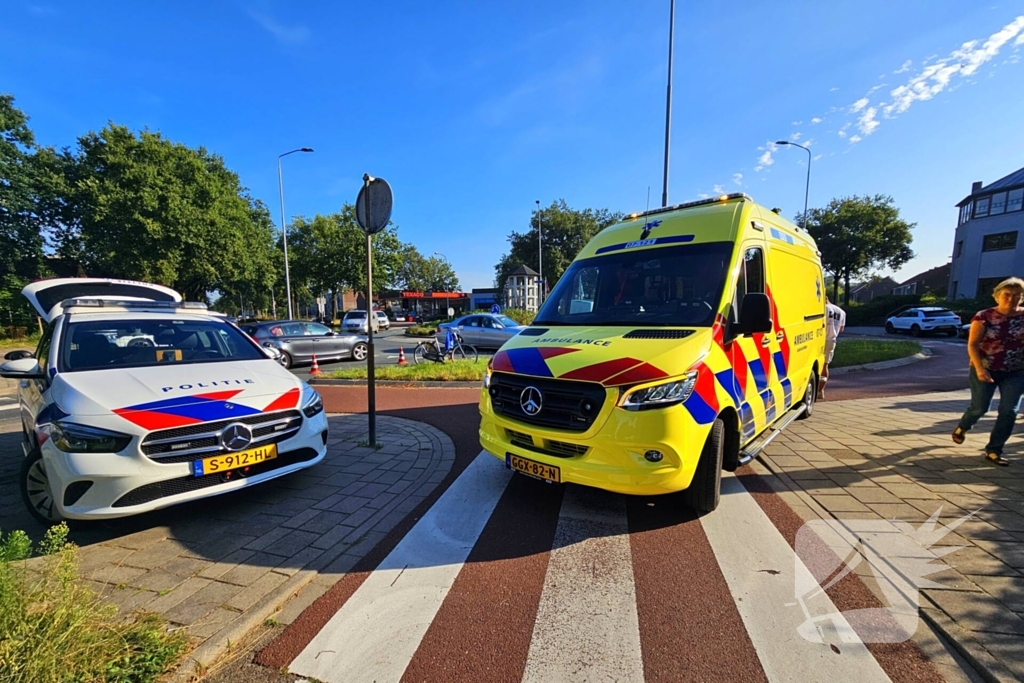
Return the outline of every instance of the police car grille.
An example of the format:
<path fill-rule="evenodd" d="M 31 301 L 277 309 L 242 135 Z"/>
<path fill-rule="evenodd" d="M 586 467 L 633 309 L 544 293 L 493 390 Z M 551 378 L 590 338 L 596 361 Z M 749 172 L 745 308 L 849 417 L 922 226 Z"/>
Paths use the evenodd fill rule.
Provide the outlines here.
<path fill-rule="evenodd" d="M 226 474 L 232 474 L 232 479 L 238 480 L 279 469 L 290 465 L 315 459 L 318 451 L 309 447 L 297 450 L 279 454 L 277 458 L 251 466 L 244 476 L 240 476 L 237 471 L 205 475 L 201 477 L 187 476 L 145 485 L 130 491 L 114 502 L 112 507 L 118 508 L 139 505 L 163 498 L 193 491 L 224 483 Z"/>
<path fill-rule="evenodd" d="M 209 457 L 226 451 L 219 445 L 219 432 L 229 425 L 240 422 L 248 425 L 253 431 L 252 447 L 282 442 L 295 435 L 302 425 L 302 413 L 297 410 L 290 410 L 197 424 L 183 427 L 151 432 L 144 438 L 141 448 L 146 456 L 162 464 L 193 461 L 201 457 Z"/>
<path fill-rule="evenodd" d="M 489 392 L 495 412 L 507 418 L 529 424 L 572 431 L 587 431 L 600 411 L 606 398 L 606 389 L 597 383 L 530 377 L 498 372 L 492 374 Z M 531 386 L 536 388 L 542 393 L 542 409 L 535 415 L 529 415 L 523 411 L 520 401 L 523 390 Z"/>

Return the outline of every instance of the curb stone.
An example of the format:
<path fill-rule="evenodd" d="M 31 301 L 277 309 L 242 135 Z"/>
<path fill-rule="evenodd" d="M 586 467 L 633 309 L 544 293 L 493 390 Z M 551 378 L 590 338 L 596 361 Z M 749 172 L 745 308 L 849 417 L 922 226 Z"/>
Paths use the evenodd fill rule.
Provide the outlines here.
<path fill-rule="evenodd" d="M 930 349 L 922 347 L 921 351 L 911 356 L 892 360 L 837 368 L 830 368 L 829 375 L 842 374 L 855 371 L 868 371 L 881 370 L 906 365 L 927 359 L 933 355 Z"/>

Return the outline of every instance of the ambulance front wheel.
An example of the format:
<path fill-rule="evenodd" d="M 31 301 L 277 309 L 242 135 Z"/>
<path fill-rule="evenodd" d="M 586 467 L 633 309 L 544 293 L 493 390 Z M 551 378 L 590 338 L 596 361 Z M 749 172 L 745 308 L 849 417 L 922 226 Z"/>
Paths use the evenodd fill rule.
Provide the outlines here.
<path fill-rule="evenodd" d="M 717 419 L 713 424 L 703 449 L 691 484 L 683 493 L 685 503 L 700 515 L 714 511 L 718 506 L 720 499 L 720 488 L 724 446 L 725 426 L 721 419 Z"/>

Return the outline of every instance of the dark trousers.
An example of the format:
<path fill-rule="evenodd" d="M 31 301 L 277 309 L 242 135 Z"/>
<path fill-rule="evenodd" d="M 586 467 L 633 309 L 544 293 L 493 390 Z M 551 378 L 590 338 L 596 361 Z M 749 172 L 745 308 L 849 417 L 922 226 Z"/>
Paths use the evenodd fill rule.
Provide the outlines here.
<path fill-rule="evenodd" d="M 1016 406 L 1024 391 L 1024 371 L 989 371 L 994 382 L 984 382 L 979 379 L 973 365 L 968 376 L 972 395 L 971 403 L 959 422 L 959 427 L 964 431 L 969 431 L 988 410 L 996 389 L 999 388 L 1000 396 L 996 421 L 985 449 L 986 453 L 1001 454 L 1004 445 L 1012 433 L 1016 418 Z"/>

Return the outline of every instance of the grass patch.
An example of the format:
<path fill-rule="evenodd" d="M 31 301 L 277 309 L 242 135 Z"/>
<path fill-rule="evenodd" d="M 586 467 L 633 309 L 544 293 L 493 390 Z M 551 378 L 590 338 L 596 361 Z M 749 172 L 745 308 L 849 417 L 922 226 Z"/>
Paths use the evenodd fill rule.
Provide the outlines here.
<path fill-rule="evenodd" d="M 481 358 L 474 362 L 469 360 L 440 363 L 433 362 L 401 366 L 396 365 L 375 366 L 375 378 L 379 380 L 410 381 L 482 381 L 489 358 Z M 367 379 L 367 367 L 356 367 L 343 370 L 338 370 L 322 374 L 321 377 L 336 379 Z"/>
<path fill-rule="evenodd" d="M 894 341 L 839 339 L 836 346 L 831 368 L 845 367 L 908 357 L 920 352 L 921 348 L 920 344 L 910 341 Z"/>
<path fill-rule="evenodd" d="M 22 349 L 27 349 L 33 351 L 37 348 L 41 335 L 37 332 L 26 337 L 10 338 L 0 337 L 0 359 L 2 359 L 3 354 L 11 350 Z"/>
<path fill-rule="evenodd" d="M 43 557 L 27 561 L 33 554 L 32 542 L 23 531 L 14 531 L 0 538 L 0 680 L 21 683 L 95 682 L 118 683 L 141 683 L 155 680 L 174 666 L 188 647 L 185 632 L 168 633 L 160 617 L 150 614 L 127 621 L 119 617 L 117 607 L 104 601 L 94 592 L 78 583 L 78 548 L 67 541 L 68 529 L 65 523 L 48 529 L 39 549 Z"/>
<path fill-rule="evenodd" d="M 429 337 L 433 336 L 438 328 L 437 325 L 412 325 L 405 329 L 404 335 L 414 337 Z"/>

